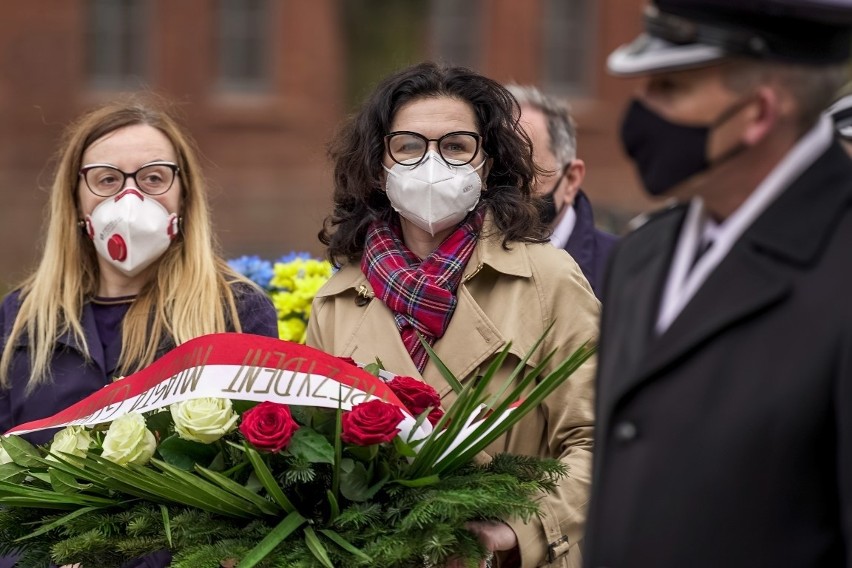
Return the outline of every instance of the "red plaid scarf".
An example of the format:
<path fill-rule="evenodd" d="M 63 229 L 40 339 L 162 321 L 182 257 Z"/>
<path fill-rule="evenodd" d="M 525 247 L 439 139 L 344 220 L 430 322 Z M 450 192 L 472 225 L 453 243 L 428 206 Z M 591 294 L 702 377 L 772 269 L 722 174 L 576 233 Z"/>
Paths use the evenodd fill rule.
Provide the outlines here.
<path fill-rule="evenodd" d="M 421 260 L 403 244 L 399 223 L 389 224 L 383 221 L 374 221 L 368 230 L 361 268 L 377 296 L 392 310 L 404 344 L 421 374 L 427 362 L 427 352 L 418 339 L 418 331 L 430 345 L 443 336 L 457 303 L 456 292 L 461 281 L 464 269 L 474 249 L 484 218 L 484 208 L 478 208 L 426 258 Z"/>

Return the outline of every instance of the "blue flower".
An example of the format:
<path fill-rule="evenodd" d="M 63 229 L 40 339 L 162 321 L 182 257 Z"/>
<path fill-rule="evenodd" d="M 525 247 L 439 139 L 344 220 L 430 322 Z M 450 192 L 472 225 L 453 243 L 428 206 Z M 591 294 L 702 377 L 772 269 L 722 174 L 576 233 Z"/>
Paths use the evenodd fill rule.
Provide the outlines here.
<path fill-rule="evenodd" d="M 291 251 L 291 252 L 281 257 L 274 262 L 279 263 L 286 264 L 293 261 L 298 259 L 307 260 L 313 258 L 310 253 L 304 252 L 299 252 Z"/>
<path fill-rule="evenodd" d="M 248 278 L 257 284 L 262 288 L 267 289 L 273 276 L 272 263 L 255 255 L 248 256 L 244 255 L 238 258 L 226 261 L 230 267 L 239 273 Z"/>

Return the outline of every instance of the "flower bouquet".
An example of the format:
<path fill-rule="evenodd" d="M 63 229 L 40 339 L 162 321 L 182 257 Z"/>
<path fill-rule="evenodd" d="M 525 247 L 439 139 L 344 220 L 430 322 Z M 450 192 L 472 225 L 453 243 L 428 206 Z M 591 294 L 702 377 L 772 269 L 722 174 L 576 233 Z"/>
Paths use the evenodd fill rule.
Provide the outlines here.
<path fill-rule="evenodd" d="M 504 350 L 479 380 L 462 384 L 436 359 L 459 398 L 449 409 L 441 409 L 437 392 L 416 379 L 390 375 L 374 364 L 363 367 L 302 345 L 253 335 L 215 334 L 189 341 L 141 371 L 112 384 L 52 417 L 18 426 L 0 439 L 0 554 L 20 551 L 19 567 L 81 562 L 85 568 L 119 566 L 122 562 L 163 549 L 172 550 L 174 567 L 255 566 L 306 567 L 437 567 L 456 557 L 475 567 L 485 552 L 476 538 L 464 528 L 466 522 L 479 519 L 529 518 L 538 512 L 537 500 L 566 474 L 565 466 L 556 460 L 499 454 L 485 464 L 475 458 L 483 449 L 535 407 L 593 353 L 592 347 L 583 347 L 545 376 L 541 376 L 553 353 L 524 375 L 524 360 L 505 384 L 489 384 L 509 350 Z M 49 447 L 33 447 L 19 434 L 60 427 Z"/>
<path fill-rule="evenodd" d="M 255 283 L 269 295 L 278 314 L 279 338 L 304 344 L 307 325 L 312 301 L 318 290 L 332 276 L 333 268 L 329 261 L 312 258 L 308 253 L 297 253 L 293 252 L 273 262 L 262 259 L 255 255 L 239 257 L 228 261 L 230 267 Z"/>

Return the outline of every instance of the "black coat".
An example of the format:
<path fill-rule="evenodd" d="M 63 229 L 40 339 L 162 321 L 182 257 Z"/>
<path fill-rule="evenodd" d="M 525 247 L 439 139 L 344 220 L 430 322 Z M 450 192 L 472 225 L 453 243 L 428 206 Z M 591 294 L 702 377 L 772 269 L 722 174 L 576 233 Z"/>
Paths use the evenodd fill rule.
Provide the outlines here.
<path fill-rule="evenodd" d="M 595 226 L 591 204 L 582 190 L 578 190 L 573 205 L 576 215 L 576 222 L 573 230 L 564 248 L 575 260 L 589 282 L 596 296 L 600 298 L 606 265 L 611 251 L 617 240 L 616 236 L 597 229 Z"/>
<path fill-rule="evenodd" d="M 827 568 L 852 566 L 852 164 L 836 142 L 749 227 L 665 333 L 657 338 L 653 332 L 662 291 L 686 208 L 667 210 L 621 241 L 616 248 L 604 290 L 597 398 L 597 433 L 593 486 L 586 537 L 585 566 L 616 568 Z"/>

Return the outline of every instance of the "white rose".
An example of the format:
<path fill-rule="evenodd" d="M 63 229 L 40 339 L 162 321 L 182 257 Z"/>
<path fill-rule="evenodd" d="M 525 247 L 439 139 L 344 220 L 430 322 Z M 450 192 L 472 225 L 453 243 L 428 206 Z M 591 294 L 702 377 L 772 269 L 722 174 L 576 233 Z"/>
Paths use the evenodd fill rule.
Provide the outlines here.
<path fill-rule="evenodd" d="M 0 465 L 11 463 L 13 462 L 12 458 L 11 457 L 5 449 L 1 446 L 0 447 Z M 0 438 L 4 438 L 1 435 Z"/>
<path fill-rule="evenodd" d="M 156 447 L 156 440 L 152 432 L 147 429 L 144 417 L 138 413 L 131 413 L 120 417 L 111 423 L 103 441 L 103 450 L 102 457 L 120 465 L 125 465 L 129 463 L 140 465 L 146 464 L 154 454 Z"/>
<path fill-rule="evenodd" d="M 177 434 L 184 439 L 209 444 L 218 440 L 233 429 L 240 416 L 232 410 L 232 404 L 229 399 L 213 398 L 199 398 L 176 403 L 169 406 Z"/>
<path fill-rule="evenodd" d="M 92 446 L 93 441 L 88 430 L 81 426 L 69 426 L 55 434 L 49 450 L 51 454 L 58 455 L 65 454 L 69 454 L 80 457 L 85 457 L 88 449 Z M 57 459 L 51 455 L 47 458 L 55 460 Z"/>

